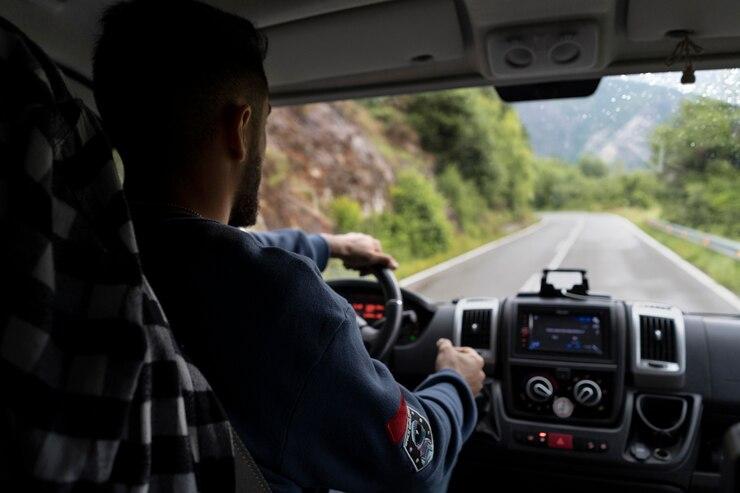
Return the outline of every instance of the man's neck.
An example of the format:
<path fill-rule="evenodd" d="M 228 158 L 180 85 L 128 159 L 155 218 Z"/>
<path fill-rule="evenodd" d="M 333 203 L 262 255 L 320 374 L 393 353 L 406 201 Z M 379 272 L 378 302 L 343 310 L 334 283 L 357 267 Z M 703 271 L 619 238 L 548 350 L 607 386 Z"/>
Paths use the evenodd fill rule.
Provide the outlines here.
<path fill-rule="evenodd" d="M 202 187 L 185 186 L 163 188 L 143 190 L 133 189 L 126 187 L 126 192 L 129 200 L 135 202 L 176 206 L 193 212 L 204 218 L 213 220 L 224 224 L 228 224 L 231 208 L 231 201 L 226 194 L 219 194 L 215 189 L 207 190 Z"/>

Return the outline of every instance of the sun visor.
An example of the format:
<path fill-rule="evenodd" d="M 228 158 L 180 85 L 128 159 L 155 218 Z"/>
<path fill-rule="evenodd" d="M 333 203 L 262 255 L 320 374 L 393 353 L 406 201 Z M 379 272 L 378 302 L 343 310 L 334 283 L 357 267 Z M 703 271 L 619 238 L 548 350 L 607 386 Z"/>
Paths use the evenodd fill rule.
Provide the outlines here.
<path fill-rule="evenodd" d="M 270 45 L 265 67 L 272 86 L 282 86 L 314 80 L 320 80 L 408 67 L 418 63 L 441 62 L 460 59 L 464 56 L 463 40 L 455 4 L 452 0 L 414 0 L 402 2 L 389 2 L 320 16 L 276 26 L 269 27 L 264 30 Z"/>
<path fill-rule="evenodd" d="M 668 32 L 675 31 L 689 31 L 699 38 L 711 38 L 734 37 L 740 36 L 740 0 L 713 0 L 691 1 L 661 0 L 639 1 L 631 0 L 628 5 L 627 16 L 627 34 L 630 40 L 637 41 L 653 41 L 663 39 Z"/>

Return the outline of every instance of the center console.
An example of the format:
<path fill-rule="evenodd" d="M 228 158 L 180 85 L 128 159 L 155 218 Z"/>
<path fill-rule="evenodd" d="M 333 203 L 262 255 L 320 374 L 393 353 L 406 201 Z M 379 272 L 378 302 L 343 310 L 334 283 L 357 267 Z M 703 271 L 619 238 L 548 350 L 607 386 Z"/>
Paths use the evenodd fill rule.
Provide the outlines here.
<path fill-rule="evenodd" d="M 514 296 L 494 305 L 495 309 L 471 304 L 470 299 L 459 302 L 458 324 L 465 335 L 465 321 L 476 315 L 473 326 L 486 328 L 485 335 L 467 344 L 477 347 L 492 343 L 482 354 L 494 369 L 489 386 L 490 400 L 479 429 L 507 452 L 540 454 L 539 463 L 544 464 L 551 458 L 554 471 L 559 471 L 563 461 L 573 457 L 572 467 L 582 467 L 586 458 L 593 464 L 592 473 L 602 468 L 603 473 L 656 479 L 670 477 L 677 485 L 687 482 L 698 433 L 702 407 L 701 396 L 682 391 L 687 361 L 683 314 L 674 308 L 658 304 L 630 303 L 588 293 L 587 289 L 567 292 L 541 289 L 540 293 Z M 484 308 L 490 312 L 486 319 L 477 314 Z"/>
<path fill-rule="evenodd" d="M 625 354 L 625 319 L 623 306 L 613 301 L 584 301 L 575 303 L 569 300 L 513 298 L 507 302 L 504 313 L 506 327 L 503 360 L 506 408 L 512 416 L 565 423 L 605 425 L 613 422 L 618 416 L 623 398 Z"/>

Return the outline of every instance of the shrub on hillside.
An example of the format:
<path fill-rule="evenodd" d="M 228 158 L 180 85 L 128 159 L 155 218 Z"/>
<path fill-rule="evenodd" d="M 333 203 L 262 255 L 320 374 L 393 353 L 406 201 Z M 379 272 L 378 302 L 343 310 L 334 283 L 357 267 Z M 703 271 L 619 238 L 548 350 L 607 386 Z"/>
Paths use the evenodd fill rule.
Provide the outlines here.
<path fill-rule="evenodd" d="M 476 234 L 481 216 L 487 208 L 487 204 L 474 184 L 462 177 L 456 167 L 449 166 L 438 176 L 437 181 L 439 190 L 447 199 L 456 221 L 461 230 L 467 233 Z"/>
<path fill-rule="evenodd" d="M 381 240 L 385 249 L 400 259 L 415 259 L 424 258 L 447 250 L 452 242 L 452 225 L 445 212 L 446 206 L 444 198 L 437 190 L 433 181 L 417 171 L 409 169 L 400 172 L 396 183 L 391 190 L 392 209 L 383 213 L 368 218 L 363 229 Z"/>
<path fill-rule="evenodd" d="M 332 201 L 330 205 L 330 215 L 333 222 L 335 231 L 345 233 L 343 232 L 359 231 L 362 227 L 364 218 L 361 205 L 355 200 L 346 196 L 340 196 Z"/>

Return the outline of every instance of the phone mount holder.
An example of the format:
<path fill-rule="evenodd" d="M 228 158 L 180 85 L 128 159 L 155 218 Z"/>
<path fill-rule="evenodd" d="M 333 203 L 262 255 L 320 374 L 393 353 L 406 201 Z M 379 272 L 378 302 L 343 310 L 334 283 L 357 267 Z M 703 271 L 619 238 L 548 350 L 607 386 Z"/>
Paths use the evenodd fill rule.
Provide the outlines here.
<path fill-rule="evenodd" d="M 589 283 L 584 269 L 543 269 L 540 284 L 539 297 L 563 297 L 567 294 L 581 296 L 589 296 Z"/>

